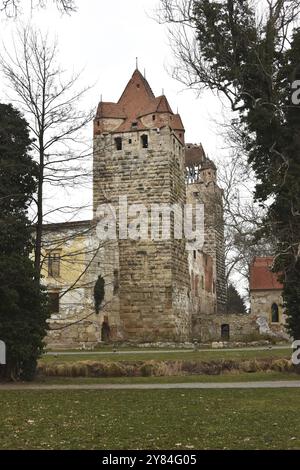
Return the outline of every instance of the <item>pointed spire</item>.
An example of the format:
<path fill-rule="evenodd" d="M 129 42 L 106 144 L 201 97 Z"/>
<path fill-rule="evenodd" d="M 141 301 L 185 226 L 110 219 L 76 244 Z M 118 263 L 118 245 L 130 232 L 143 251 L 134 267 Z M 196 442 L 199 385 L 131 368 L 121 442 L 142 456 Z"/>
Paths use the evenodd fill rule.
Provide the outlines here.
<path fill-rule="evenodd" d="M 136 70 L 138 70 L 138 57 L 136 57 Z"/>
<path fill-rule="evenodd" d="M 164 88 L 162 88 L 162 95 L 164 95 Z"/>
<path fill-rule="evenodd" d="M 144 77 L 146 80 L 146 69 L 144 67 Z"/>

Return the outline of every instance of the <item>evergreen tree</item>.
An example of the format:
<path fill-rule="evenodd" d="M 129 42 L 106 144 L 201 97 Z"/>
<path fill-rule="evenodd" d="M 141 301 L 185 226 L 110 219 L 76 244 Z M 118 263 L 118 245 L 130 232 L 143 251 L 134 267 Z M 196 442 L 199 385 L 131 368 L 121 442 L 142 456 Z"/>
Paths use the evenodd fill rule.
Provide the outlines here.
<path fill-rule="evenodd" d="M 165 21 L 176 24 L 190 25 L 196 33 L 196 51 L 193 42 L 189 43 L 189 36 L 182 33 L 175 37 L 175 52 L 179 62 L 175 75 L 188 85 L 202 89 L 209 88 L 225 95 L 230 103 L 232 110 L 236 112 L 235 125 L 239 126 L 240 132 L 249 161 L 257 177 L 255 199 L 269 211 L 259 234 L 260 238 L 271 236 L 276 238 L 277 246 L 274 256 L 274 271 L 280 273 L 283 284 L 283 296 L 287 312 L 289 333 L 296 339 L 300 338 L 300 105 L 292 102 L 293 82 L 299 80 L 300 28 L 295 28 L 296 21 L 300 16 L 300 4 L 298 0 L 269 0 L 262 11 L 263 6 L 248 0 L 196 0 L 192 2 L 185 0 L 161 0 L 165 13 Z"/>
<path fill-rule="evenodd" d="M 246 313 L 246 310 L 244 302 L 242 298 L 236 289 L 232 284 L 229 284 L 227 291 L 227 312 L 230 313 L 235 313 L 237 314 L 242 313 Z"/>
<path fill-rule="evenodd" d="M 43 339 L 46 334 L 47 325 L 46 320 L 48 315 L 45 296 L 35 278 L 34 264 L 30 258 L 33 248 L 31 234 L 32 230 L 27 214 L 36 187 L 38 168 L 29 155 L 31 142 L 26 121 L 22 117 L 19 112 L 10 105 L 0 104 L 0 338 L 6 343 L 7 357 L 7 366 L 0 366 L 0 373 L 2 377 L 16 379 L 20 378 L 31 379 L 34 375 L 37 360 L 43 348 Z"/>

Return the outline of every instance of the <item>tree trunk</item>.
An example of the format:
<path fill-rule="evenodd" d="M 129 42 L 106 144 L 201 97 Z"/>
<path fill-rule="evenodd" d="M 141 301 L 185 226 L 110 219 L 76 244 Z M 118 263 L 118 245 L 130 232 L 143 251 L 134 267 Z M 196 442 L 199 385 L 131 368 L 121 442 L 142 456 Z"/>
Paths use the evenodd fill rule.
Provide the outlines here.
<path fill-rule="evenodd" d="M 42 243 L 43 221 L 43 194 L 44 160 L 44 153 L 42 149 L 40 151 L 39 174 L 38 188 L 37 201 L 37 219 L 36 230 L 35 253 L 35 271 L 36 271 L 35 275 L 38 282 L 40 281 L 41 273 L 41 253 Z"/>

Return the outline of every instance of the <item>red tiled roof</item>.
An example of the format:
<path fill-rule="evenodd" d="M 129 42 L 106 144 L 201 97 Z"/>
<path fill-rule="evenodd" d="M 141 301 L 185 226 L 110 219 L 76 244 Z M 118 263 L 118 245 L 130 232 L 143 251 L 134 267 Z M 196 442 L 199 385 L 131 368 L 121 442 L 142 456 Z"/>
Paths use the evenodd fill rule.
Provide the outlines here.
<path fill-rule="evenodd" d="M 150 114 L 170 114 L 169 123 L 163 122 L 158 115 L 154 125 L 156 127 L 162 127 L 167 124 L 174 130 L 185 131 L 179 114 L 174 115 L 166 97 L 163 95 L 156 98 L 149 84 L 139 70 L 135 70 L 130 80 L 126 86 L 118 102 L 117 103 L 105 102 L 99 103 L 97 111 L 96 120 L 100 120 L 103 118 L 118 118 L 123 119 L 123 123 L 113 132 L 127 132 L 133 129 L 131 123 L 135 123 L 134 130 L 142 130 L 146 128 L 142 122 L 141 118 Z M 98 129 L 102 129 L 101 125 Z"/>
<path fill-rule="evenodd" d="M 148 114 L 159 113 L 168 113 L 173 114 L 173 112 L 168 102 L 167 98 L 163 95 L 158 97 L 157 97 L 145 103 L 145 105 L 142 109 L 141 107 L 138 117 L 142 117 L 148 115 Z"/>
<path fill-rule="evenodd" d="M 250 268 L 250 290 L 282 290 L 283 286 L 278 280 L 279 274 L 271 272 L 271 269 L 273 261 L 273 257 L 256 257 L 253 262 Z"/>
<path fill-rule="evenodd" d="M 103 118 L 119 118 L 126 119 L 126 116 L 127 117 L 125 112 L 119 104 L 110 102 L 100 102 L 98 106 L 97 112 L 97 116 L 101 116 Z"/>
<path fill-rule="evenodd" d="M 184 130 L 184 127 L 181 118 L 179 114 L 175 114 L 174 116 L 173 114 L 173 122 L 171 126 L 174 130 Z"/>

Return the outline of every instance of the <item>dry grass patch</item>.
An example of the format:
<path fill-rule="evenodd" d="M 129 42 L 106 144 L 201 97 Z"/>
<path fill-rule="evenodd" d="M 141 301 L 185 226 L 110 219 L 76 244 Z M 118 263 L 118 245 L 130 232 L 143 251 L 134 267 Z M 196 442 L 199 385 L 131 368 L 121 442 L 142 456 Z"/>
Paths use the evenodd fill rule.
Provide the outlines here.
<path fill-rule="evenodd" d="M 275 371 L 278 372 L 296 372 L 291 360 L 271 358 L 269 359 L 233 360 L 197 361 L 159 361 L 155 360 L 131 362 L 93 361 L 61 362 L 54 362 L 48 363 L 40 362 L 38 372 L 40 376 L 51 377 L 150 377 L 154 377 L 194 375 L 217 375 L 229 373 L 249 373 Z"/>

